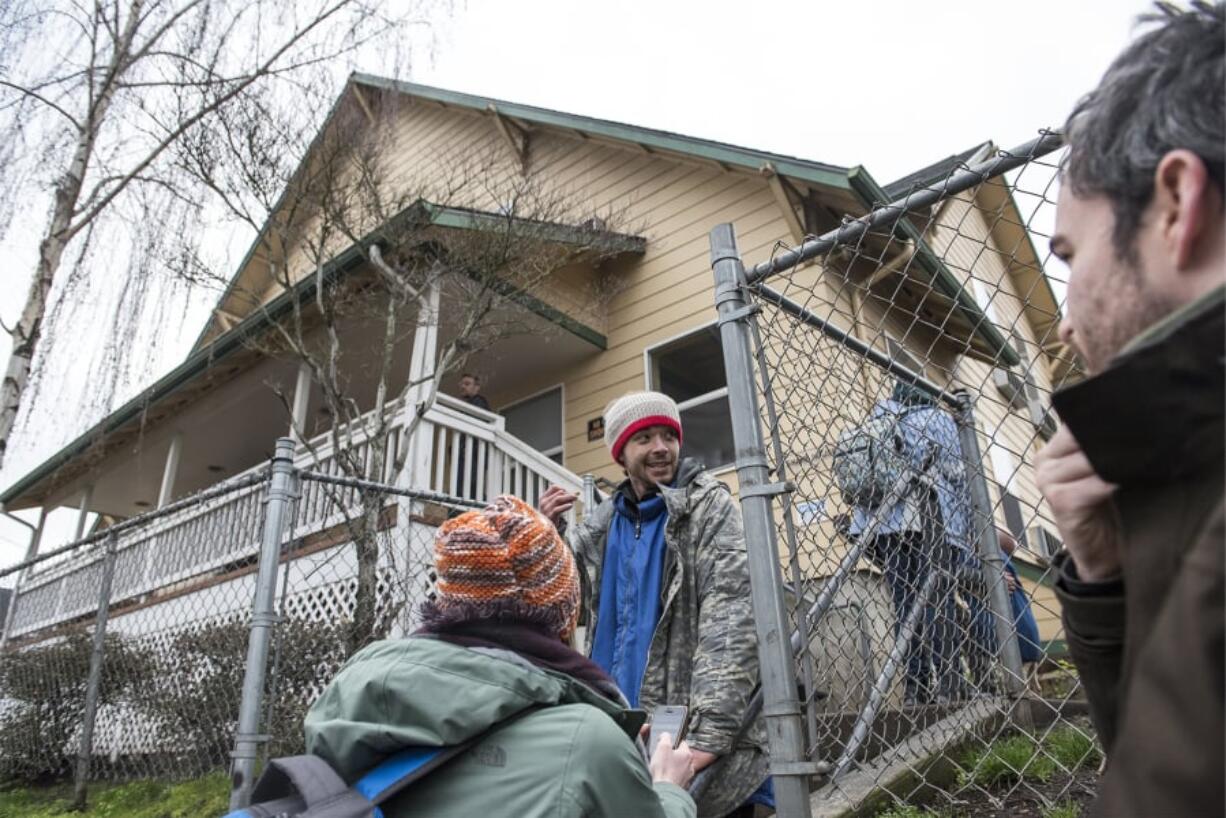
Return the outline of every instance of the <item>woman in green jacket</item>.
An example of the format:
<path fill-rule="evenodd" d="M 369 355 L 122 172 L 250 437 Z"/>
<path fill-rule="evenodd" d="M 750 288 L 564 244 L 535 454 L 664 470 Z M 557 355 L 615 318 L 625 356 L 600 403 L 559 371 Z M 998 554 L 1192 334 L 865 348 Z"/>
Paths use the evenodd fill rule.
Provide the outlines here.
<path fill-rule="evenodd" d="M 308 751 L 324 758 L 350 783 L 405 746 L 449 746 L 484 735 L 473 747 L 414 784 L 384 807 L 384 815 L 494 818 L 498 816 L 642 816 L 694 817 L 696 806 L 684 788 L 693 777 L 691 749 L 683 742 L 676 749 L 662 740 L 647 765 L 637 736 L 639 726 L 613 682 L 594 664 L 567 646 L 577 618 L 579 587 L 574 559 L 546 518 L 516 498 L 500 497 L 486 509 L 463 514 L 441 526 L 434 548 L 439 592 L 421 609 L 426 626 L 410 638 L 374 643 L 351 657 L 307 714 L 305 728 Z"/>

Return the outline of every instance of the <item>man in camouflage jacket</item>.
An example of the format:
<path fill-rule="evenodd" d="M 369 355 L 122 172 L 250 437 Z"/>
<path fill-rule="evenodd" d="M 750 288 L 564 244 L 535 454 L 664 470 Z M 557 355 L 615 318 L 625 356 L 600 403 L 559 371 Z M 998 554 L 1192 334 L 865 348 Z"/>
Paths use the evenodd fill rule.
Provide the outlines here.
<path fill-rule="evenodd" d="M 658 616 L 640 644 L 646 658 L 637 691 L 631 681 L 619 680 L 626 695 L 649 712 L 657 705 L 683 705 L 689 708 L 688 742 L 695 751 L 696 768 L 708 767 L 707 786 L 697 799 L 699 816 L 724 816 L 741 805 L 766 779 L 765 733 L 760 719 L 745 730 L 740 723 L 759 676 L 745 544 L 740 512 L 728 488 L 691 459 L 680 460 L 680 421 L 674 402 L 659 393 L 632 393 L 616 400 L 605 410 L 606 439 L 615 458 L 629 474 L 615 495 L 595 509 L 568 535 L 584 579 L 584 608 L 586 615 L 586 650 L 599 665 L 609 654 L 599 644 L 601 633 L 611 633 L 610 623 L 601 621 L 613 607 L 601 592 L 611 586 L 606 571 L 620 571 L 625 581 L 627 556 L 614 555 L 617 526 L 629 523 L 637 536 L 654 522 L 645 510 L 651 502 L 663 503 L 661 573 L 633 577 L 654 596 L 658 576 Z M 541 499 L 541 510 L 558 521 L 575 498 L 553 487 Z M 635 638 L 619 630 L 616 651 Z M 616 680 L 620 666 L 606 668 Z"/>

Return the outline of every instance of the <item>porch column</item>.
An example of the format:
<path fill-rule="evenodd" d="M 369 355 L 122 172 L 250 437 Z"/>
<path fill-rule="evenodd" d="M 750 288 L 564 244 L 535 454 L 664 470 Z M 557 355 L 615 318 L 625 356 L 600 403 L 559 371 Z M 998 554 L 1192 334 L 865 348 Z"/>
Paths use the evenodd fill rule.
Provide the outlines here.
<path fill-rule="evenodd" d="M 81 495 L 75 532 L 73 539 L 74 542 L 83 538 L 86 520 L 92 500 L 92 496 L 94 489 L 94 484 L 89 484 L 83 490 Z"/>
<path fill-rule="evenodd" d="M 38 522 L 33 531 L 30 540 L 24 560 L 27 561 L 33 558 L 38 554 L 44 530 L 45 522 L 48 515 L 48 506 L 41 507 Z"/>
<path fill-rule="evenodd" d="M 432 488 L 434 448 L 434 426 L 418 415 L 418 408 L 428 400 L 432 394 L 437 352 L 440 296 L 438 284 L 434 281 L 427 291 L 417 318 L 409 364 L 408 383 L 401 406 L 397 410 L 399 427 L 405 430 L 407 453 L 401 472 L 393 477 L 396 486 L 426 490 Z M 410 546 L 404 569 L 405 588 L 427 588 L 432 563 L 427 546 L 434 536 L 433 525 L 424 521 L 420 515 L 427 507 L 423 502 L 402 497 L 397 499 L 397 532 Z M 390 635 L 394 638 L 409 632 L 414 628 L 417 599 L 413 599 L 392 627 Z"/>
<path fill-rule="evenodd" d="M 396 476 L 399 484 L 423 488 L 428 485 L 433 453 L 433 433 L 432 426 L 416 416 L 420 406 L 432 397 L 437 353 L 440 292 L 439 284 L 435 280 L 429 286 L 417 319 L 410 359 L 408 382 L 403 404 L 399 409 L 401 427 L 409 432 L 407 441 L 408 453 L 402 474 Z"/>
<path fill-rule="evenodd" d="M 433 453 L 433 426 L 416 417 L 420 405 L 427 401 L 433 393 L 435 367 L 437 354 L 440 289 L 436 280 L 430 284 L 417 319 L 410 359 L 408 378 L 409 386 L 406 390 L 403 405 L 399 408 L 401 428 L 411 431 L 407 440 L 408 452 L 403 473 L 397 476 L 398 484 L 423 488 L 428 485 Z"/>
<path fill-rule="evenodd" d="M 310 392 L 312 381 L 311 368 L 305 360 L 299 363 L 293 397 L 290 436 L 294 440 L 296 445 L 301 445 L 308 436 L 306 425 L 308 419 Z"/>
<path fill-rule="evenodd" d="M 7 646 L 10 628 L 14 618 L 16 608 L 20 601 L 22 587 L 30 569 L 27 567 L 18 573 L 3 621 L 3 628 L 0 634 L 0 651 L 4 650 Z M 49 509 L 46 505 L 41 507 L 37 525 L 33 527 L 29 544 L 23 562 L 34 558 L 38 554 Z"/>
<path fill-rule="evenodd" d="M 157 505 L 158 509 L 169 503 L 172 497 L 181 455 L 183 432 L 176 432 L 171 440 L 165 464 Z"/>
<path fill-rule="evenodd" d="M 412 405 L 425 399 L 431 392 L 431 383 L 437 363 L 438 345 L 438 328 L 441 297 L 439 283 L 435 281 L 430 284 L 417 320 L 410 361 L 409 379 L 411 384 L 415 384 L 409 391 L 409 400 L 405 402 Z"/>

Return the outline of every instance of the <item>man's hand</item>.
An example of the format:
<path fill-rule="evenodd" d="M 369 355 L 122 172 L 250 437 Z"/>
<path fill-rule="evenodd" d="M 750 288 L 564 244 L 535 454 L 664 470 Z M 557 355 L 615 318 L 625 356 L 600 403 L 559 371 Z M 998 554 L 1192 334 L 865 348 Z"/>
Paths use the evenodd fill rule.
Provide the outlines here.
<path fill-rule="evenodd" d="M 696 772 L 694 761 L 695 753 L 684 740 L 674 749 L 671 734 L 663 733 L 652 753 L 649 768 L 653 782 L 671 782 L 682 788 L 686 788 L 694 777 Z"/>
<path fill-rule="evenodd" d="M 1103 581 L 1120 573 L 1119 533 L 1110 500 L 1117 487 L 1098 476 L 1068 427 L 1062 426 L 1036 457 L 1036 482 L 1052 510 L 1056 525 L 1075 563 L 1079 577 L 1086 582 Z"/>
<path fill-rule="evenodd" d="M 576 503 L 577 495 L 566 490 L 559 486 L 553 485 L 548 488 L 541 496 L 538 503 L 538 510 L 557 526 L 565 513 L 569 511 Z"/>
<path fill-rule="evenodd" d="M 694 772 L 698 772 L 714 763 L 720 757 L 709 752 L 697 749 L 692 749 Z"/>
<path fill-rule="evenodd" d="M 1018 584 L 1012 574 L 1005 572 L 1004 577 L 1006 586 L 1009 593 L 1015 592 L 1018 588 Z"/>

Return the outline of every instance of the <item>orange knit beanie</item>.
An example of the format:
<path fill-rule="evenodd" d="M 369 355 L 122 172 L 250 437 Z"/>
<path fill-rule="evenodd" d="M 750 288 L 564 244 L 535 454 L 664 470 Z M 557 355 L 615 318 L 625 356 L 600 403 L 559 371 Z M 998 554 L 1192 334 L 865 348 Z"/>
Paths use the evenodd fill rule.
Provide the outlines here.
<path fill-rule="evenodd" d="M 577 567 L 572 554 L 551 522 L 519 498 L 502 494 L 484 509 L 467 512 L 444 523 L 438 530 L 434 546 L 435 567 L 438 577 L 436 598 L 421 605 L 424 622 L 434 626 L 486 619 L 525 621 L 543 625 L 564 640 L 569 640 L 577 623 L 580 590 Z"/>

